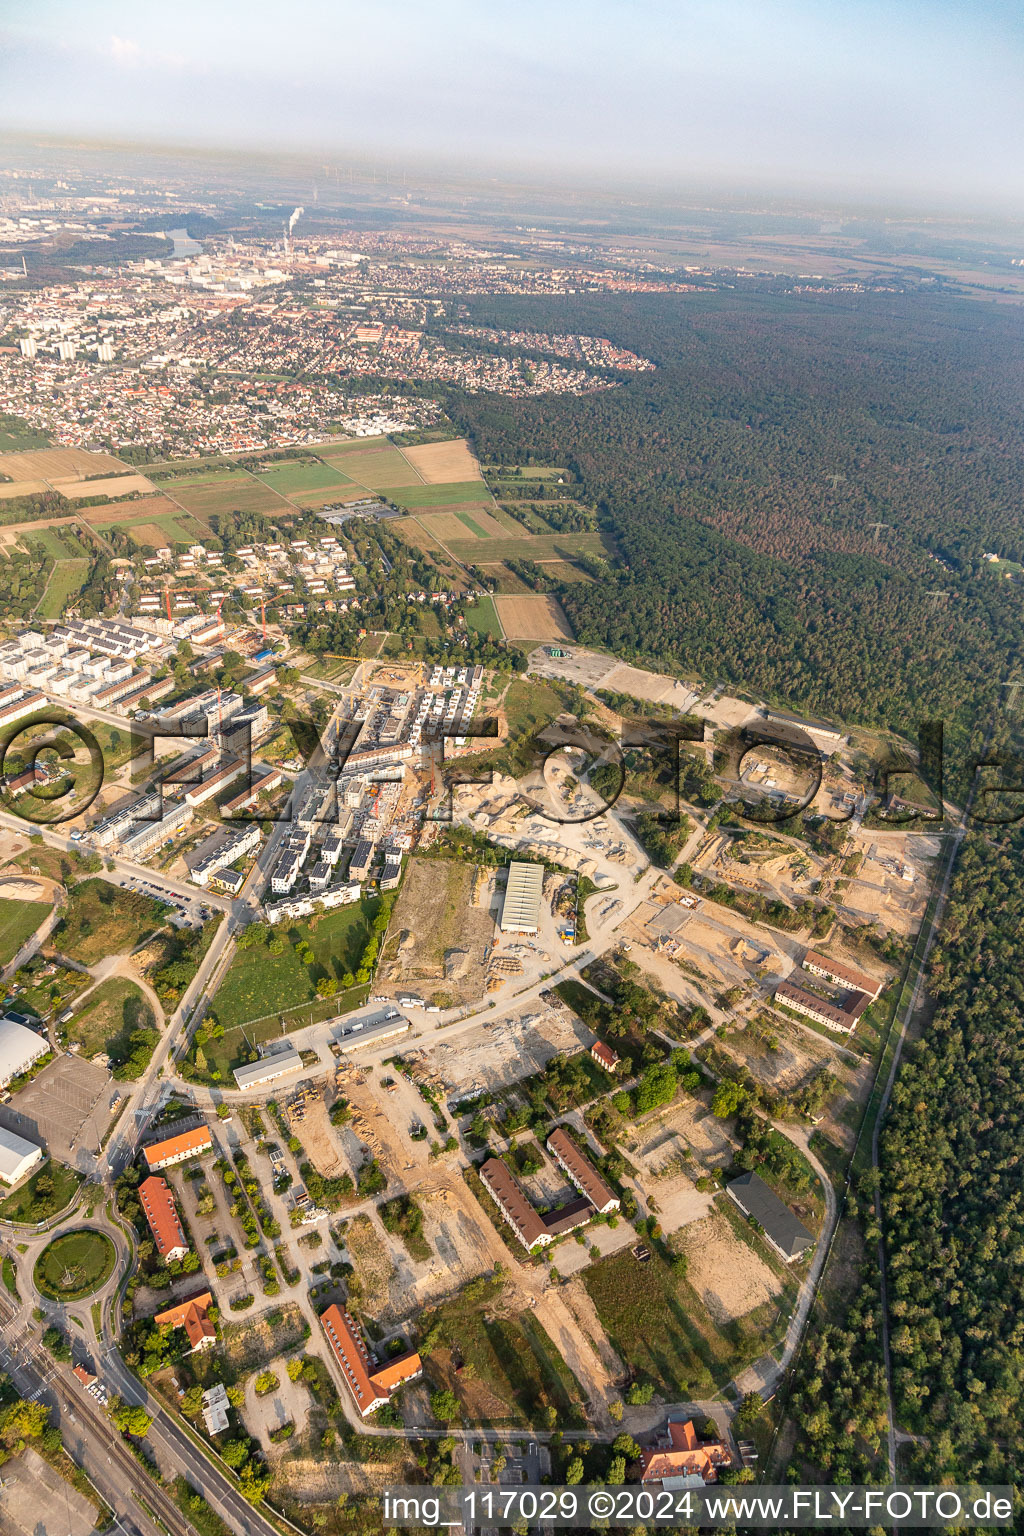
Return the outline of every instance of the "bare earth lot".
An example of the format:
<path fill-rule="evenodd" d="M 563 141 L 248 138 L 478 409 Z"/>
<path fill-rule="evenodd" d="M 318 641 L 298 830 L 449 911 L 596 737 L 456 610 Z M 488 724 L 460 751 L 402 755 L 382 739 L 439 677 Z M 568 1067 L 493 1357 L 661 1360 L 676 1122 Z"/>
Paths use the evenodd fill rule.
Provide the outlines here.
<path fill-rule="evenodd" d="M 571 640 L 573 635 L 563 610 L 557 599 L 549 595 L 530 594 L 498 596 L 495 601 L 505 634 L 510 640 Z"/>
<path fill-rule="evenodd" d="M 702 1300 L 717 1323 L 722 1324 L 745 1315 L 764 1302 L 770 1301 L 780 1294 L 781 1286 L 774 1272 L 736 1235 L 723 1217 L 713 1212 L 705 1218 L 688 1226 L 676 1245 L 688 1258 L 687 1279 Z"/>
<path fill-rule="evenodd" d="M 440 991 L 465 1003 L 480 997 L 484 990 L 484 955 L 494 936 L 494 921 L 490 910 L 493 875 L 468 864 L 413 858 L 393 917 L 389 942 L 378 973 L 378 981 L 392 991 L 411 985 L 429 993 Z"/>
<path fill-rule="evenodd" d="M 590 1042 L 592 1034 L 569 1010 L 549 1010 L 540 1008 L 484 1024 L 448 1044 L 442 1042 L 422 1053 L 429 1070 L 439 1076 L 448 1091 L 459 1090 L 466 1093 L 505 1087 L 543 1068 L 552 1057 L 562 1052 L 571 1053 Z"/>

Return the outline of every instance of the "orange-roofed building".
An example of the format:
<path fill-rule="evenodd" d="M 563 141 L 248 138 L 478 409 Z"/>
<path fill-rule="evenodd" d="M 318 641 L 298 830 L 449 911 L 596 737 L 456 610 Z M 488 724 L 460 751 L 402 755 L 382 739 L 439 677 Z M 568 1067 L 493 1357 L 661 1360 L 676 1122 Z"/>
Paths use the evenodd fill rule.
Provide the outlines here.
<path fill-rule="evenodd" d="M 146 1146 L 143 1150 L 148 1168 L 153 1172 L 186 1160 L 192 1156 L 197 1156 L 212 1149 L 212 1138 L 209 1128 L 203 1125 Z"/>
<path fill-rule="evenodd" d="M 590 1055 L 595 1062 L 610 1073 L 614 1073 L 620 1061 L 619 1055 L 602 1041 L 597 1040 L 590 1049 Z"/>
<path fill-rule="evenodd" d="M 161 1259 L 166 1263 L 182 1258 L 190 1251 L 171 1191 L 166 1181 L 154 1174 L 140 1184 L 138 1192 L 141 1204 Z"/>
<path fill-rule="evenodd" d="M 216 1329 L 208 1314 L 208 1309 L 213 1303 L 213 1295 L 207 1291 L 155 1315 L 154 1322 L 159 1326 L 167 1326 L 171 1328 L 184 1328 L 188 1337 L 192 1353 L 213 1345 L 216 1338 Z"/>
<path fill-rule="evenodd" d="M 368 1351 L 355 1321 L 347 1311 L 332 1304 L 321 1316 L 321 1323 L 335 1359 L 341 1369 L 361 1415 L 365 1416 L 387 1403 L 391 1394 L 406 1381 L 422 1374 L 422 1362 L 418 1352 L 412 1352 L 378 1366 Z"/>
<path fill-rule="evenodd" d="M 642 1483 L 659 1483 L 668 1488 L 699 1482 L 706 1484 L 718 1481 L 718 1468 L 731 1465 L 731 1455 L 727 1446 L 721 1441 L 700 1441 L 692 1421 L 670 1421 L 667 1426 L 667 1438 L 661 1445 L 642 1451 Z"/>

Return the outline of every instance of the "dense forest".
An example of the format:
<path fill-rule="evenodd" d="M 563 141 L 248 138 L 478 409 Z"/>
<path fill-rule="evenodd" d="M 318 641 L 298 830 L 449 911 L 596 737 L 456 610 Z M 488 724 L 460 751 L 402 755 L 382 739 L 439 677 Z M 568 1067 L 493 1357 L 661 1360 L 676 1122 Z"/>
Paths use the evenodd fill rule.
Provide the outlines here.
<path fill-rule="evenodd" d="M 935 1012 L 898 1076 L 882 1144 L 882 1187 L 888 1255 L 896 1423 L 925 1439 L 911 1448 L 913 1477 L 1016 1483 L 1024 1405 L 1024 991 L 1020 946 L 1024 912 L 1024 829 L 1015 829 L 996 845 L 978 832 L 965 841 L 929 981 Z"/>
<path fill-rule="evenodd" d="M 995 841 L 979 830 L 965 839 L 928 978 L 928 1003 L 918 1039 L 907 1048 L 881 1138 L 879 1172 L 862 1174 L 846 1208 L 852 1225 L 845 1237 L 847 1292 L 815 1315 L 796 1370 L 789 1405 L 796 1433 L 790 1471 L 835 1482 L 885 1480 L 886 1390 L 881 1344 L 881 1309 L 872 1190 L 879 1179 L 886 1244 L 894 1423 L 910 1437 L 900 1445 L 897 1482 L 1016 1484 L 1021 1454 L 1020 1427 L 1024 1414 L 1024 1189 L 1020 1175 L 1024 1135 L 1024 988 L 1018 954 L 1024 914 L 1024 829 L 1014 829 Z"/>
<path fill-rule="evenodd" d="M 620 551 L 621 563 L 609 579 L 564 587 L 560 595 L 580 639 L 712 682 L 718 680 L 845 719 L 905 727 L 927 715 L 962 721 L 985 715 L 1021 650 L 1024 632 L 1020 586 L 995 574 L 984 553 L 1024 560 L 1020 491 L 1024 478 L 1022 319 L 1018 311 L 927 294 L 792 295 L 720 292 L 695 294 L 472 300 L 464 307 L 473 323 L 595 333 L 656 360 L 658 369 L 591 396 L 516 401 L 490 396 L 452 397 L 448 408 L 488 464 L 558 463 L 571 469 Z"/>

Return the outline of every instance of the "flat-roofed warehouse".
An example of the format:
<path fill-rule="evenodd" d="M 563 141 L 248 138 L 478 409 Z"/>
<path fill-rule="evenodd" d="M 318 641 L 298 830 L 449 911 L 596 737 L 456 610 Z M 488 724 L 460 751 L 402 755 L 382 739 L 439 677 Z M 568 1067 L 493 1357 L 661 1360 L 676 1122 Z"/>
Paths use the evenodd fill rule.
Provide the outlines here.
<path fill-rule="evenodd" d="M 3 1017 L 0 1021 L 0 1087 L 5 1086 L 13 1079 L 25 1071 L 51 1049 L 46 1038 L 9 1017 Z"/>
<path fill-rule="evenodd" d="M 744 1214 L 757 1222 L 768 1242 L 788 1264 L 815 1244 L 813 1235 L 795 1215 L 755 1172 L 745 1172 L 726 1186 L 726 1192 Z"/>
<path fill-rule="evenodd" d="M 41 1161 L 43 1154 L 40 1146 L 20 1136 L 0 1125 L 0 1180 L 9 1185 L 15 1184 L 33 1167 Z"/>
<path fill-rule="evenodd" d="M 534 935 L 538 933 L 544 870 L 542 865 L 513 860 L 509 866 L 500 926 L 501 931 Z"/>
<path fill-rule="evenodd" d="M 237 1088 L 241 1090 L 254 1089 L 291 1073 L 301 1070 L 302 1064 L 301 1055 L 289 1041 L 288 1048 L 276 1051 L 261 1058 L 256 1062 L 233 1070 Z"/>

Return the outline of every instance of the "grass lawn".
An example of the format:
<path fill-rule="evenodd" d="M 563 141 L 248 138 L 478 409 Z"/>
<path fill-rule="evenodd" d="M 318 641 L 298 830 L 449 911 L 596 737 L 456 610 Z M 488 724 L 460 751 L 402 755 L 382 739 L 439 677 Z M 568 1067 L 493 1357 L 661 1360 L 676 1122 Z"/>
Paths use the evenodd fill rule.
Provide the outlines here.
<path fill-rule="evenodd" d="M 36 930 L 50 910 L 49 904 L 44 902 L 28 902 L 12 900 L 0 900 L 0 967 L 8 964 L 24 943 Z"/>
<path fill-rule="evenodd" d="M 83 557 L 84 551 L 80 541 L 81 533 L 77 526 L 39 528 L 36 532 L 27 528 L 20 536 L 20 542 L 27 546 L 41 547 L 44 553 L 57 561 Z"/>
<path fill-rule="evenodd" d="M 116 1259 L 116 1251 L 110 1238 L 96 1230 L 86 1228 L 63 1234 L 48 1245 L 38 1259 L 34 1271 L 35 1284 L 41 1293 L 56 1300 L 75 1300 L 92 1293 L 102 1285 L 112 1272 Z"/>
<path fill-rule="evenodd" d="M 226 1029 L 315 1000 L 317 980 L 331 976 L 340 983 L 344 973 L 357 971 L 360 957 L 371 932 L 371 924 L 378 902 L 370 900 L 324 913 L 314 929 L 309 922 L 281 923 L 272 932 L 284 940 L 284 952 L 274 956 L 264 944 L 238 951 L 213 1001 L 211 1013 Z M 297 945 L 304 940 L 310 944 L 315 956 L 313 965 L 303 965 L 297 954 Z"/>
<path fill-rule="evenodd" d="M 502 703 L 511 737 L 516 738 L 539 732 L 561 713 L 563 706 L 561 698 L 555 690 L 545 684 L 517 678 L 510 683 Z"/>
<path fill-rule="evenodd" d="M 170 542 L 195 542 L 207 532 L 185 512 L 140 512 L 138 518 L 131 522 L 122 516 L 117 517 L 97 515 L 89 519 L 91 525 L 100 530 L 116 528 L 138 538 L 136 530 L 147 528 L 155 528 L 161 531 Z M 98 514 L 102 509 L 92 509 Z"/>
<path fill-rule="evenodd" d="M 427 1357 L 429 1377 L 456 1391 L 468 1423 L 517 1425 L 546 1424 L 546 1407 L 555 1407 L 561 1428 L 582 1428 L 585 1424 L 580 1386 L 538 1320 L 528 1310 L 512 1317 L 494 1315 L 495 1283 L 472 1283 L 465 1291 L 423 1318 L 425 1332 L 439 1322 L 443 1343 Z M 473 1374 L 454 1371 L 458 1358 L 474 1367 Z"/>
<path fill-rule="evenodd" d="M 560 476 L 566 479 L 572 478 L 565 467 L 528 465 L 498 465 L 496 466 L 485 466 L 483 472 L 488 477 L 507 479 L 519 484 L 536 480 L 548 479 Z M 517 475 L 513 472 L 518 469 L 521 472 Z"/>
<path fill-rule="evenodd" d="M 89 966 L 110 955 L 131 952 L 147 934 L 162 925 L 160 904 L 142 895 L 124 890 L 100 878 L 92 878 L 80 882 L 71 888 L 68 906 L 54 934 L 54 944 L 58 951 Z"/>
<path fill-rule="evenodd" d="M 677 1277 L 656 1251 L 647 1263 L 640 1264 L 628 1250 L 588 1266 L 581 1277 L 615 1349 L 642 1382 L 649 1382 L 672 1401 L 706 1397 L 727 1384 L 738 1368 L 764 1351 L 769 1341 L 757 1326 L 745 1326 L 763 1321 L 753 1315 L 719 1330 L 698 1296 L 683 1278 Z"/>
<path fill-rule="evenodd" d="M 151 1006 L 142 992 L 132 981 L 119 977 L 112 977 L 103 982 L 90 993 L 82 1009 L 66 1025 L 69 1044 L 78 1044 L 84 1057 L 89 1058 L 106 1050 L 120 1037 L 140 1028 L 152 1028 L 155 1022 Z"/>
<path fill-rule="evenodd" d="M 59 559 L 54 567 L 36 610 L 41 617 L 55 620 L 59 618 L 70 599 L 78 594 L 84 584 L 89 572 L 89 562 L 86 558 Z"/>
<path fill-rule="evenodd" d="M 500 639 L 503 633 L 492 596 L 478 598 L 474 604 L 466 606 L 466 630 L 481 634 L 489 634 Z"/>
<path fill-rule="evenodd" d="M 122 727 L 113 727 L 106 722 L 93 720 L 88 724 L 99 744 L 103 757 L 105 769 L 110 772 L 124 765 L 132 754 L 132 733 L 128 722 Z M 144 755 L 146 748 L 141 738 L 135 740 L 135 757 Z"/>
<path fill-rule="evenodd" d="M 69 1204 L 82 1181 L 82 1175 L 59 1162 L 50 1162 L 33 1174 L 26 1184 L 0 1202 L 0 1217 L 7 1220 L 37 1223 L 62 1210 Z"/>

